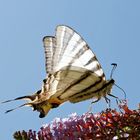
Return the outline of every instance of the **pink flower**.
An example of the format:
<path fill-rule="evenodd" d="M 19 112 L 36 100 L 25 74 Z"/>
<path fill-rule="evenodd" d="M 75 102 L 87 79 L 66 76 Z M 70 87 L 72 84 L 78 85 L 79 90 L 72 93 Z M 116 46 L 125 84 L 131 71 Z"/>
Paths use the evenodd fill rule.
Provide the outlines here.
<path fill-rule="evenodd" d="M 130 110 L 127 105 L 126 102 L 122 102 L 122 104 L 119 104 L 120 111 L 119 112 L 114 109 L 105 109 L 107 110 L 100 112 L 102 113 L 94 114 L 89 112 L 84 114 L 81 116 L 79 116 L 75 113 L 71 115 L 67 118 L 62 118 L 64 119 L 58 118 L 54 119 L 52 123 L 45 125 L 42 126 L 40 130 L 39 130 L 37 134 L 35 131 L 29 130 L 28 132 L 22 131 L 18 131 L 14 133 L 14 138 L 17 140 L 60 140 L 64 139 L 62 140 L 88 139 L 86 140 L 93 139 L 102 139 L 106 138 L 107 139 L 114 139 L 112 140 L 123 138 L 131 139 L 135 138 L 136 139 L 140 139 L 140 111 L 138 110 Z"/>

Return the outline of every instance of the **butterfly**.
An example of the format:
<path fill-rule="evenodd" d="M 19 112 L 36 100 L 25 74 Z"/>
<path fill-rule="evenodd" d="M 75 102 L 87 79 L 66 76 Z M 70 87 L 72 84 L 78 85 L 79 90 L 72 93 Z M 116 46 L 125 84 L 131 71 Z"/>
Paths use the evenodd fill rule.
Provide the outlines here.
<path fill-rule="evenodd" d="M 107 100 L 106 95 L 112 95 L 111 92 L 112 86 L 114 85 L 115 81 L 111 78 L 107 80 L 100 64 L 97 59 L 95 55 L 81 36 L 74 30 L 70 27 L 63 25 L 58 25 L 55 32 L 55 36 L 45 36 L 43 39 L 44 48 L 45 52 L 45 60 L 47 77 L 43 81 L 42 88 L 33 94 L 16 98 L 11 100 L 8 100 L 2 103 L 9 102 L 15 100 L 19 100 L 24 99 L 28 101 L 24 104 L 13 109 L 7 110 L 6 113 L 7 113 L 21 107 L 25 106 L 29 106 L 40 113 L 39 117 L 42 118 L 46 116 L 51 109 L 55 108 L 68 101 L 72 103 L 76 103 L 93 98 L 97 100 L 93 101 L 95 102 L 99 101 L 103 96 Z"/>

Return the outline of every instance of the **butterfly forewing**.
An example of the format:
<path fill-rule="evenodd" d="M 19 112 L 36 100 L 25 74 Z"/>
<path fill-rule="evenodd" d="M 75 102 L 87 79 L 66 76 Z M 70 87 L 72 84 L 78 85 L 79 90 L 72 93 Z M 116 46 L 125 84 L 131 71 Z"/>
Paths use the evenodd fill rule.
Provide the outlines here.
<path fill-rule="evenodd" d="M 56 36 L 57 48 L 55 53 L 55 58 L 57 58 L 56 71 L 60 70 L 62 68 L 68 66 L 66 67 L 74 66 L 84 68 L 88 70 L 90 70 L 96 73 L 100 76 L 104 76 L 103 71 L 101 68 L 101 67 L 97 60 L 95 55 L 90 49 L 87 44 L 81 36 L 77 34 L 74 30 L 69 27 L 65 26 L 57 26 L 56 31 Z"/>

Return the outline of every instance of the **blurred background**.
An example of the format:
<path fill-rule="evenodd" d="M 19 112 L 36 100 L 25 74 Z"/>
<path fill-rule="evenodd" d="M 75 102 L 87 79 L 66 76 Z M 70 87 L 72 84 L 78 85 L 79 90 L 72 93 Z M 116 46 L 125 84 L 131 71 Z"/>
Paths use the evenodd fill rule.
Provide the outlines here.
<path fill-rule="evenodd" d="M 37 1 L 33 0 L 27 1 L 28 0 L 20 1 L 16 0 L 8 1 L 1 1 L 0 2 L 0 85 L 1 89 L 0 96 L 0 101 L 8 100 L 19 96 L 31 94 L 41 88 L 42 82 L 46 75 L 45 68 L 45 62 L 42 38 L 47 35 L 55 35 L 55 27 L 59 24 L 65 24 L 75 29 L 86 41 L 91 48 L 95 53 L 104 70 L 107 79 L 109 79 L 111 70 L 111 63 L 117 63 L 118 66 L 113 76 L 117 84 L 125 90 L 127 94 L 128 104 L 131 109 L 136 109 L 140 100 L 139 90 L 140 82 L 139 84 L 140 74 L 139 75 L 140 67 L 140 7 L 140 0 L 131 1 L 133 0 L 105 0 L 73 0 L 69 1 L 63 0 L 45 0 Z M 4 114 L 5 110 L 15 107 L 23 103 L 22 101 L 14 102 L 0 105 L 0 139 L 4 140 L 8 140 L 12 139 L 12 134 L 18 130 L 27 130 L 31 129 L 38 131 L 43 124 L 49 123 L 56 117 L 66 117 L 70 114 L 75 112 L 80 115 L 88 111 L 91 100 L 90 100 L 76 104 L 67 103 L 49 112 L 46 118 L 41 119 L 38 117 L 39 113 L 37 112 L 32 112 L 31 108 L 26 107 L 15 111 L 8 114 Z M 93 112 L 99 112 L 107 107 L 105 100 L 104 99 L 93 105 Z M 114 87 L 112 93 L 120 98 L 124 97 L 123 93 L 118 88 Z M 112 97 L 108 97 L 111 99 L 111 108 L 117 108 L 116 101 Z"/>

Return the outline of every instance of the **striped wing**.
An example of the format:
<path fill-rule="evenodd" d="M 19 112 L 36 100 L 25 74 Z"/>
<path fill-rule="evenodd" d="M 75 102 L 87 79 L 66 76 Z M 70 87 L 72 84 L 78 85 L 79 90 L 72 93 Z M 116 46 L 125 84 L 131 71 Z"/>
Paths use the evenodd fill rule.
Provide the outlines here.
<path fill-rule="evenodd" d="M 49 96 L 48 98 L 52 97 L 59 97 L 60 100 L 68 100 L 72 99 L 77 98 L 77 95 L 81 96 L 79 95 L 87 94 L 94 91 L 98 88 L 98 87 L 94 85 L 102 86 L 105 82 L 105 76 L 101 67 L 94 53 L 92 52 L 87 44 L 80 35 L 77 34 L 74 30 L 69 27 L 65 26 L 57 26 L 56 31 L 56 33 L 55 37 L 45 37 L 44 39 L 44 43 L 46 58 L 46 71 L 48 72 L 49 76 L 47 79 L 46 87 L 48 88 Z M 90 95 L 83 98 L 83 100 L 81 97 L 80 101 L 93 97 L 93 93 L 92 95 L 88 94 Z M 71 102 L 79 102 L 77 101 L 73 101 L 71 100 Z"/>
<path fill-rule="evenodd" d="M 57 26 L 56 31 L 56 33 L 55 37 L 47 36 L 43 39 L 45 51 L 46 63 L 46 69 L 47 73 L 51 73 L 52 74 L 58 71 L 62 68 L 64 67 L 68 67 L 72 66 L 81 67 L 89 70 L 94 72 L 95 73 L 100 76 L 104 76 L 103 70 L 102 70 L 100 65 L 95 55 L 90 49 L 87 44 L 80 35 L 77 34 L 74 30 L 69 27 L 65 26 Z"/>
<path fill-rule="evenodd" d="M 55 37 L 51 36 L 47 36 L 43 38 L 45 52 L 45 56 L 46 62 L 45 61 L 46 65 L 46 72 L 48 73 L 52 73 L 53 71 L 54 61 L 52 60 L 54 60 L 53 56 L 54 58 L 54 54 L 56 47 L 56 41 Z"/>

